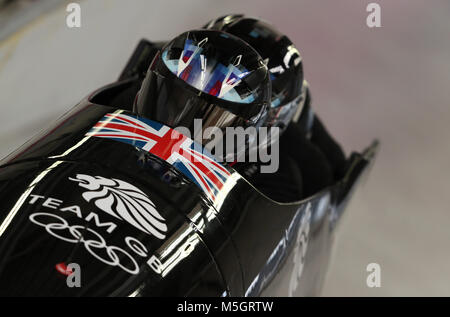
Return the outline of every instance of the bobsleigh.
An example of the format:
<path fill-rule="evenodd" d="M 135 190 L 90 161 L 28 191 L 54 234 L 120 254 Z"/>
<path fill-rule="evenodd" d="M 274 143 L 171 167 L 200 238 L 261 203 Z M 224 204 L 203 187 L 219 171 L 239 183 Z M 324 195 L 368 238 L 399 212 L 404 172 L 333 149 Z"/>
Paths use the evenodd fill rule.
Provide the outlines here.
<path fill-rule="evenodd" d="M 49 127 L 0 162 L 0 296 L 311 296 L 319 294 L 327 269 L 337 226 L 356 187 L 374 161 L 378 145 L 376 141 L 363 151 L 344 156 L 339 146 L 328 133 L 317 116 L 308 112 L 289 123 L 280 140 L 280 167 L 278 171 L 267 175 L 217 162 L 213 156 L 198 152 L 193 140 L 161 122 L 133 112 L 133 103 L 145 73 L 154 57 L 165 43 L 141 40 L 117 81 L 93 92 Z M 190 164 L 172 155 L 173 140 L 165 136 L 176 134 L 183 153 L 198 156 L 198 162 Z M 300 131 L 300 122 L 309 120 L 314 137 L 306 139 Z M 309 95 L 303 107 L 311 107 Z"/>

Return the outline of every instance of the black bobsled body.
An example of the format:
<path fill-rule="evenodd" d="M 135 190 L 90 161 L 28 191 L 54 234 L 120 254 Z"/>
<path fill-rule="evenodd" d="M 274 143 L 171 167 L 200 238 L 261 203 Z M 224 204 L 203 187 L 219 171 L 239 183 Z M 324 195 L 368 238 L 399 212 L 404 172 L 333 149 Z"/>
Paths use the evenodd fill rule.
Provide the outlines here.
<path fill-rule="evenodd" d="M 268 190 L 263 190 L 231 167 L 226 167 L 230 176 L 213 201 L 178 168 L 161 158 L 130 144 L 90 136 L 89 131 L 105 116 L 131 115 L 130 101 L 139 86 L 138 74 L 147 68 L 157 46 L 143 41 L 117 82 L 99 90 L 84 100 L 49 128 L 0 162 L 0 295 L 59 296 L 281 296 L 316 295 L 320 289 L 327 267 L 336 225 L 357 181 L 373 160 L 376 144 L 361 154 L 354 153 L 347 161 L 342 175 L 331 184 L 309 196 L 290 201 L 277 202 Z M 66 267 L 72 263 L 78 265 L 81 281 L 79 286 L 68 287 Z"/>

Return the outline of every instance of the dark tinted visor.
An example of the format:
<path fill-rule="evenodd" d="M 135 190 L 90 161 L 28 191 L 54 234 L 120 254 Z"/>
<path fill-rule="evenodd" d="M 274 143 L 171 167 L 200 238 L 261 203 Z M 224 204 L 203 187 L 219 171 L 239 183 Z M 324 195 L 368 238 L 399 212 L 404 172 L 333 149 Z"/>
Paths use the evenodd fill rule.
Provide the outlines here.
<path fill-rule="evenodd" d="M 227 127 L 244 127 L 256 124 L 263 114 L 270 103 L 271 88 L 267 68 L 257 53 L 247 44 L 241 40 L 231 35 L 216 31 L 205 31 L 201 30 L 184 33 L 166 45 L 155 58 L 143 83 L 136 102 L 135 112 L 173 127 L 181 126 L 189 128 L 193 127 L 194 119 L 202 119 L 203 130 L 213 126 L 223 130 Z"/>
<path fill-rule="evenodd" d="M 272 99 L 271 106 L 274 108 L 290 103 L 300 95 L 303 79 L 303 75 L 302 60 L 299 52 L 288 37 L 280 33 L 271 25 L 258 19 L 241 17 L 234 15 L 230 15 L 222 18 L 208 24 L 206 28 L 215 29 L 219 29 L 236 36 L 245 41 L 256 50 L 267 64 L 269 71 L 272 84 Z"/>

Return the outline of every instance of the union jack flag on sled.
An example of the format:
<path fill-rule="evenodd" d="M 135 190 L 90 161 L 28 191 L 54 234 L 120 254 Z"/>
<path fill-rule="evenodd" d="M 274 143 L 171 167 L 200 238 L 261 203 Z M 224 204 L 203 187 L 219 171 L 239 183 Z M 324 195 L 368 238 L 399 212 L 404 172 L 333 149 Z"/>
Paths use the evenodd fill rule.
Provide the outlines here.
<path fill-rule="evenodd" d="M 151 120 L 127 114 L 119 113 L 110 113 L 106 115 L 86 133 L 86 136 L 100 137 L 122 142 L 127 143 L 146 151 L 162 159 L 170 164 L 200 187 L 211 200 L 215 201 L 217 194 L 231 174 L 227 169 L 216 161 L 212 154 L 188 137 L 165 125 Z"/>

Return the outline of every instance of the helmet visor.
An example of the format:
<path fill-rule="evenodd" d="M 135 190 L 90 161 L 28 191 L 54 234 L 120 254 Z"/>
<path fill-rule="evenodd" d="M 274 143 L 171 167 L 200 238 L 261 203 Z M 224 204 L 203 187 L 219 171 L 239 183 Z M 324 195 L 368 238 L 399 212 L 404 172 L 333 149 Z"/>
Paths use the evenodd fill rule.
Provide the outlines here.
<path fill-rule="evenodd" d="M 238 38 L 222 32 L 201 30 L 186 32 L 167 44 L 155 58 L 143 83 L 136 101 L 135 110 L 140 114 L 163 123 L 172 127 L 183 127 L 188 128 L 194 137 L 199 133 L 210 127 L 214 127 L 223 131 L 228 127 L 244 127 L 256 125 L 270 104 L 271 89 L 267 67 L 254 49 Z M 202 130 L 194 129 L 195 119 L 201 119 Z"/>

